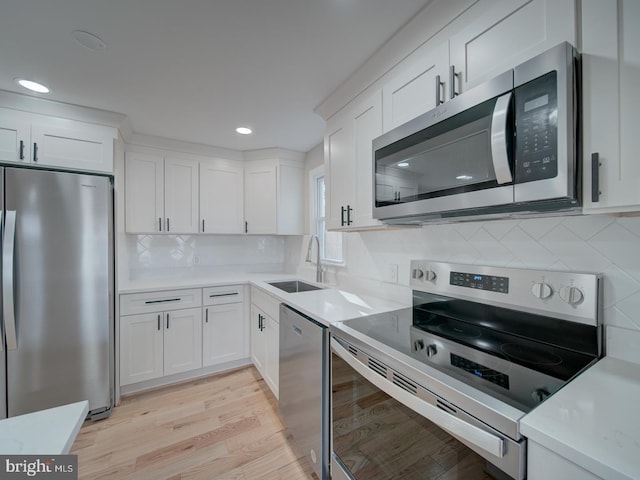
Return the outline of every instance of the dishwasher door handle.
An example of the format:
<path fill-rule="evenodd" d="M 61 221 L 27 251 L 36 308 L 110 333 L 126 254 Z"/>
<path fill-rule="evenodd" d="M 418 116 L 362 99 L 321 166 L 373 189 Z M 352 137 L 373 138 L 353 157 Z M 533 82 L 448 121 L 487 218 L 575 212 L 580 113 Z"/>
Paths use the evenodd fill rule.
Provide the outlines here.
<path fill-rule="evenodd" d="M 337 355 L 359 374 L 375 386 L 406 406 L 423 416 L 450 433 L 466 441 L 498 458 L 504 457 L 505 451 L 503 439 L 493 434 L 468 423 L 410 393 L 365 367 L 361 362 L 353 357 L 346 349 L 336 342 L 331 341 L 331 348 Z"/>

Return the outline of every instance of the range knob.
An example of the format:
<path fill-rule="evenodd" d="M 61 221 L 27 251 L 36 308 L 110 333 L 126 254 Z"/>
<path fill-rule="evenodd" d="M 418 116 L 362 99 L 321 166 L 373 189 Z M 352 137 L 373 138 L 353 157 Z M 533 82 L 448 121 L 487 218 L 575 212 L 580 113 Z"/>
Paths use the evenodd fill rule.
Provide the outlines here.
<path fill-rule="evenodd" d="M 532 292 L 534 296 L 540 299 L 545 299 L 550 297 L 554 293 L 552 288 L 549 284 L 542 282 L 534 283 L 531 288 L 531 292 Z"/>
<path fill-rule="evenodd" d="M 570 286 L 566 286 L 561 288 L 560 287 L 559 295 L 562 300 L 570 305 L 577 305 L 581 303 L 584 298 L 584 294 L 578 287 Z"/>
<path fill-rule="evenodd" d="M 424 341 L 421 339 L 417 339 L 419 340 L 415 340 L 413 344 L 413 348 L 415 352 L 418 352 L 424 349 L 425 345 L 424 346 Z"/>
<path fill-rule="evenodd" d="M 538 404 L 545 400 L 550 394 L 549 393 L 545 388 L 539 388 L 532 391 L 531 394 L 532 399 Z"/>
<path fill-rule="evenodd" d="M 433 272 L 435 271 L 429 269 L 424 272 L 424 277 L 426 281 L 434 281 L 437 277 L 436 272 Z"/>
<path fill-rule="evenodd" d="M 431 344 L 427 346 L 426 351 L 427 357 L 431 358 L 437 354 L 437 349 L 435 344 Z"/>

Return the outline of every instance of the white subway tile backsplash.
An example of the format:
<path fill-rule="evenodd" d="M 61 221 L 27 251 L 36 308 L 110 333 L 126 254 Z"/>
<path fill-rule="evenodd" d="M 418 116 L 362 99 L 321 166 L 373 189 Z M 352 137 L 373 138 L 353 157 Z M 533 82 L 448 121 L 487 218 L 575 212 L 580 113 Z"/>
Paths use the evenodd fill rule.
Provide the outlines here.
<path fill-rule="evenodd" d="M 345 234 L 347 249 L 347 265 L 336 276 L 339 285 L 365 285 L 381 296 L 398 295 L 398 289 L 408 291 L 409 263 L 411 259 L 420 258 L 451 262 L 509 266 L 510 267 L 601 272 L 604 277 L 604 324 L 640 331 L 640 217 L 582 216 L 457 223 L 455 224 L 428 225 L 421 228 L 390 231 L 377 231 Z M 386 263 L 398 264 L 399 284 L 395 291 L 382 281 Z"/>

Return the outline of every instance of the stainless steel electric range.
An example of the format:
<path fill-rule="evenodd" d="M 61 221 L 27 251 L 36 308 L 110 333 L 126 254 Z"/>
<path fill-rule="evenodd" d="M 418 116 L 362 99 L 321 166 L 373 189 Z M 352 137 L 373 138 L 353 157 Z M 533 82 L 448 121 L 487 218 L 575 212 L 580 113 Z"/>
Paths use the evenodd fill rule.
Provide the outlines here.
<path fill-rule="evenodd" d="M 332 479 L 453 479 L 526 478 L 526 439 L 520 434 L 519 421 L 525 415 L 603 355 L 601 315 L 601 278 L 598 274 L 532 270 L 420 261 L 411 261 L 411 283 L 414 307 L 340 322 L 330 326 L 332 358 Z"/>

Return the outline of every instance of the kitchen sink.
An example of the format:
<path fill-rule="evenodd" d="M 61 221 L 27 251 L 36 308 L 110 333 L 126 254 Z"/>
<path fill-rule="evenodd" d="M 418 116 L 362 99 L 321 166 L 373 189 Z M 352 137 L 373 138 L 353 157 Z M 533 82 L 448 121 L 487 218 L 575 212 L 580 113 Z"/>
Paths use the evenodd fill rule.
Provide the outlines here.
<path fill-rule="evenodd" d="M 310 291 L 319 290 L 323 288 L 300 281 L 283 281 L 281 282 L 272 282 L 268 284 L 288 293 L 296 293 Z"/>

